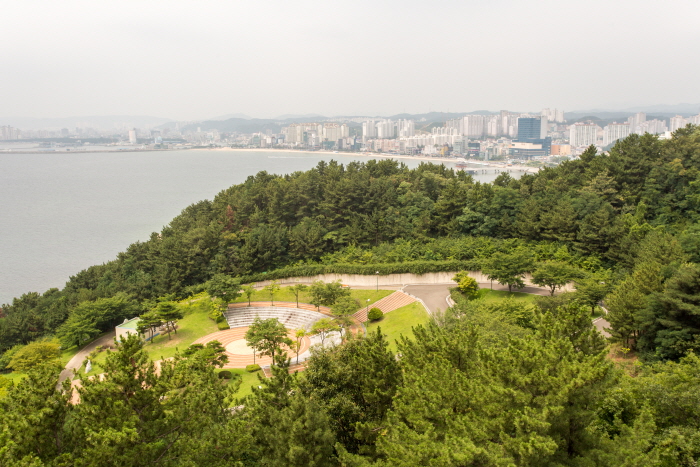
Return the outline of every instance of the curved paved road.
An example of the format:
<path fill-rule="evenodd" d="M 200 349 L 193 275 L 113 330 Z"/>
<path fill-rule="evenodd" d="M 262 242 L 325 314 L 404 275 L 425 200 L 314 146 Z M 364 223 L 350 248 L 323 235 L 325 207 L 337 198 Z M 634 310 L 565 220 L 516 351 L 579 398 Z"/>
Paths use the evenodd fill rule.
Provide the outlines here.
<path fill-rule="evenodd" d="M 404 292 L 414 296 L 422 300 L 428 309 L 429 314 L 433 314 L 445 310 L 448 306 L 446 299 L 450 295 L 449 288 L 454 287 L 454 283 L 452 284 L 441 284 L 419 285 L 408 285 L 403 288 Z"/>
<path fill-rule="evenodd" d="M 66 379 L 72 377 L 73 371 L 79 369 L 82 365 L 83 362 L 94 349 L 98 346 L 112 344 L 115 336 L 115 331 L 112 331 L 88 344 L 82 349 L 69 361 L 61 372 L 59 378 L 59 385 Z"/>
<path fill-rule="evenodd" d="M 402 290 L 422 300 L 428 308 L 428 312 L 432 314 L 446 309 L 448 306 L 446 298 L 450 295 L 449 289 L 455 286 L 453 282 L 448 284 L 407 285 Z M 593 324 L 604 337 L 610 337 L 610 333 L 606 330 L 611 327 L 609 322 L 602 317 L 594 320 Z M 531 286 L 516 290 L 519 292 L 548 296 L 550 294 L 548 289 Z M 507 291 L 509 287 L 498 284 L 493 284 L 493 290 L 500 290 Z M 491 283 L 479 283 L 480 289 L 491 288 Z"/>
<path fill-rule="evenodd" d="M 399 289 L 422 300 L 427 307 L 430 314 L 445 310 L 448 306 L 447 299 L 450 293 L 449 289 L 455 286 L 454 282 L 442 284 L 419 284 L 407 285 L 402 288 L 400 286 L 394 287 L 382 286 L 382 289 Z M 85 359 L 97 346 L 111 344 L 115 336 L 114 331 L 101 337 L 84 347 L 70 360 L 60 375 L 59 383 L 72 376 L 74 369 L 79 369 Z M 605 330 L 610 327 L 610 323 L 603 318 L 598 318 L 592 323 L 605 338 L 611 335 Z M 540 295 L 549 295 L 549 289 L 529 286 L 516 291 Z M 493 288 L 493 290 L 508 290 L 507 286 L 503 286 L 499 284 L 479 283 L 480 288 Z M 360 287 L 354 288 L 363 289 L 373 289 L 374 287 Z"/>

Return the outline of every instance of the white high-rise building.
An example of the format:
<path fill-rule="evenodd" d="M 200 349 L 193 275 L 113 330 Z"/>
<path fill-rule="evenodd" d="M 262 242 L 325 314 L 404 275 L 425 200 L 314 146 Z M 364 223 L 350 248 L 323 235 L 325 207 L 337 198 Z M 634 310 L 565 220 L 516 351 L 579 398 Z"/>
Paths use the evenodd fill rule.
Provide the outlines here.
<path fill-rule="evenodd" d="M 613 123 L 604 127 L 603 145 L 607 146 L 614 143 L 620 139 L 626 138 L 630 133 L 630 123 Z"/>
<path fill-rule="evenodd" d="M 129 140 L 130 144 L 135 144 L 137 143 L 137 139 L 136 130 L 135 128 L 131 130 L 129 130 Z"/>
<path fill-rule="evenodd" d="M 689 119 L 685 119 L 685 118 L 679 115 L 670 118 L 669 121 L 669 131 L 674 132 L 678 129 L 684 127 L 689 123 Z"/>
<path fill-rule="evenodd" d="M 21 134 L 20 130 L 16 128 L 15 128 L 8 125 L 0 127 L 0 140 L 16 140 L 20 138 Z"/>
<path fill-rule="evenodd" d="M 486 135 L 496 137 L 501 134 L 501 128 L 500 121 L 501 119 L 499 115 L 486 116 Z"/>
<path fill-rule="evenodd" d="M 581 147 L 595 145 L 597 141 L 597 133 L 600 128 L 599 126 L 593 123 L 577 123 L 570 126 L 570 145 L 573 147 Z"/>
<path fill-rule="evenodd" d="M 630 125 L 630 133 L 640 134 L 644 132 L 640 130 L 640 125 L 646 121 L 646 114 L 642 112 L 641 112 L 629 117 L 627 121 Z"/>
<path fill-rule="evenodd" d="M 387 119 L 377 123 L 376 128 L 377 126 L 377 138 L 383 139 L 384 138 L 392 138 L 396 136 L 395 131 L 395 124 L 389 119 Z"/>
<path fill-rule="evenodd" d="M 556 109 L 542 109 L 540 116 L 545 117 L 549 120 L 548 121 L 560 123 L 564 122 L 564 111 Z"/>
<path fill-rule="evenodd" d="M 471 115 L 463 117 L 463 135 L 472 138 L 479 139 L 483 137 L 486 129 L 485 126 L 485 116 L 481 115 Z"/>
<path fill-rule="evenodd" d="M 415 135 L 415 124 L 413 120 L 409 120 L 398 120 L 396 125 L 397 127 L 397 136 L 402 138 L 405 137 L 410 137 Z"/>
<path fill-rule="evenodd" d="M 336 123 L 325 123 L 322 127 L 322 136 L 324 141 L 336 142 L 341 139 L 349 136 L 349 130 L 347 124 L 339 125 Z"/>
<path fill-rule="evenodd" d="M 669 130 L 668 129 L 664 121 L 656 119 L 648 120 L 638 125 L 637 129 L 639 134 L 649 133 L 652 134 L 662 134 Z"/>
<path fill-rule="evenodd" d="M 374 120 L 367 120 L 362 123 L 363 138 L 366 142 L 368 139 L 377 138 L 377 129 L 376 124 Z"/>

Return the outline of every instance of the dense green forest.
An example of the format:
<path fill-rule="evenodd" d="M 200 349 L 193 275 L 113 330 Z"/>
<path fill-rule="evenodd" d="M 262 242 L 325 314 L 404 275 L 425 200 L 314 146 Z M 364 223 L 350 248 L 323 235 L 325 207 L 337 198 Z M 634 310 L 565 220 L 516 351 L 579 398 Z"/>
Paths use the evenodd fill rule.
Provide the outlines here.
<path fill-rule="evenodd" d="M 475 270 L 493 267 L 494 258 L 518 257 L 532 265 L 561 264 L 574 268 L 577 292 L 540 301 L 532 310 L 508 304 L 493 306 L 465 299 L 399 344 L 400 358 L 393 357 L 381 332 L 357 339 L 333 349 L 317 350 L 304 374 L 287 375 L 285 359 L 278 360 L 275 375 L 230 412 L 234 387 L 219 385 L 211 356 L 203 351 L 176 358 L 160 375 L 154 375 L 138 341 L 128 341 L 106 361 L 107 380 L 86 383 L 78 406 L 67 403 L 67 395 L 55 391 L 57 370 L 42 366 L 11 390 L 0 406 L 0 455 L 3 465 L 209 465 L 696 465 L 700 456 L 700 362 L 693 352 L 700 347 L 700 131 L 689 125 L 665 141 L 651 135 L 633 135 L 617 143 L 608 153 L 598 155 L 592 146 L 578 159 L 516 180 L 503 173 L 493 184 L 476 183 L 469 175 L 427 163 L 413 170 L 390 160 L 343 165 L 323 162 L 310 171 L 278 176 L 263 172 L 220 193 L 215 199 L 191 205 L 150 241 L 135 243 L 113 261 L 79 272 L 60 290 L 26 294 L 1 308 L 0 351 L 6 351 L 81 322 L 81 315 L 97 316 L 90 325 L 105 330 L 124 317 L 152 309 L 159 297 L 182 298 L 198 292 L 218 273 L 237 278 L 241 282 L 323 272 L 414 272 Z M 603 298 L 615 340 L 642 357 L 631 378 L 607 358 L 606 344 L 590 325 L 590 307 Z"/>
<path fill-rule="evenodd" d="M 667 354 L 676 358 L 697 340 L 698 329 L 683 312 L 677 317 L 683 329 L 670 337 L 663 333 L 663 316 L 672 313 L 673 304 L 654 299 L 668 287 L 681 291 L 697 278 L 697 267 L 679 265 L 700 260 L 700 146 L 697 127 L 679 129 L 669 141 L 650 135 L 634 135 L 617 143 L 609 153 L 598 155 L 592 147 L 579 159 L 516 180 L 504 173 L 492 184 L 476 183 L 468 174 L 428 163 L 412 170 L 392 160 L 342 164 L 322 162 L 312 170 L 279 177 L 262 172 L 220 193 L 214 200 L 192 204 L 151 240 L 133 244 L 113 261 L 81 271 L 70 279 L 63 289 L 23 295 L 4 307 L 0 324 L 0 352 L 54 332 L 80 303 L 125 293 L 140 304 L 168 295 L 185 297 L 218 272 L 241 277 L 242 282 L 321 272 L 421 272 L 462 269 L 478 270 L 495 252 L 530 251 L 535 261 L 562 260 L 592 273 L 608 272 L 608 283 L 620 286 L 611 304 L 614 325 L 621 338 L 644 345 L 645 351 L 655 351 L 656 339 L 684 340 L 678 351 Z M 653 310 L 646 307 L 649 300 L 655 303 Z"/>

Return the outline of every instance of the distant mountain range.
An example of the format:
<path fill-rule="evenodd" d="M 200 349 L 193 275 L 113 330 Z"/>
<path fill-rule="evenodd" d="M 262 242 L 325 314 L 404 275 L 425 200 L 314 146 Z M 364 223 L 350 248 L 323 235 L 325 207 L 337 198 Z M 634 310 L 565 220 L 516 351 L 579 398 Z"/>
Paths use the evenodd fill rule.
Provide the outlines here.
<path fill-rule="evenodd" d="M 9 125 L 22 129 L 32 130 L 36 129 L 91 128 L 106 130 L 122 130 L 126 128 L 158 128 L 173 127 L 177 120 L 167 118 L 148 116 L 117 115 L 115 116 L 83 116 L 56 118 L 0 117 L 0 125 Z M 328 117 L 318 114 L 285 114 L 269 119 L 258 119 L 242 113 L 231 113 L 200 121 L 179 122 L 180 128 L 186 131 L 194 131 L 198 128 L 206 131 L 216 129 L 222 132 L 250 133 L 270 130 L 276 134 L 282 127 L 294 123 L 325 121 Z M 603 123 L 626 120 L 629 116 L 637 112 L 646 112 L 649 117 L 667 119 L 676 115 L 690 116 L 700 114 L 700 104 L 681 103 L 673 105 L 666 104 L 630 107 L 623 109 L 594 109 L 565 112 L 565 118 L 569 123 L 593 118 Z M 472 114 L 493 115 L 499 111 L 477 110 L 468 112 L 431 112 L 418 114 L 402 113 L 389 116 L 341 116 L 348 119 L 359 117 L 401 119 L 412 119 L 429 123 L 438 123 Z M 537 115 L 539 111 L 529 112 Z"/>
<path fill-rule="evenodd" d="M 109 130 L 109 129 L 138 128 L 150 128 L 158 126 L 168 122 L 173 122 L 172 119 L 148 116 L 128 116 L 120 115 L 118 116 L 79 116 L 73 117 L 51 118 L 11 117 L 0 117 L 0 125 L 9 125 L 17 128 L 30 130 L 39 129 L 56 129 L 67 128 L 72 130 L 77 127 L 84 128 L 91 128 Z"/>
<path fill-rule="evenodd" d="M 234 113 L 232 114 L 228 114 L 220 116 L 210 118 L 209 121 L 216 121 L 227 120 L 232 118 L 247 119 L 254 119 L 246 114 L 238 113 Z"/>
<path fill-rule="evenodd" d="M 630 107 L 623 109 L 605 109 L 575 110 L 570 113 L 581 114 L 587 113 L 590 114 L 611 113 L 609 114 L 622 113 L 634 113 L 641 112 L 659 114 L 672 114 L 671 117 L 678 114 L 688 116 L 700 114 L 700 103 L 696 104 L 681 103 L 672 105 L 663 104 Z"/>

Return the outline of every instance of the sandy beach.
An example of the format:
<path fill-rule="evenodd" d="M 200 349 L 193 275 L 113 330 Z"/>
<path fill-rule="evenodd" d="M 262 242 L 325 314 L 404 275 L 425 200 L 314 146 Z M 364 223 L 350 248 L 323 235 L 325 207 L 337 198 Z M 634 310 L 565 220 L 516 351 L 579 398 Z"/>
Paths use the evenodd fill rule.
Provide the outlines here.
<path fill-rule="evenodd" d="M 536 173 L 541 169 L 519 165 L 509 165 L 505 162 L 485 161 L 478 161 L 461 158 L 418 156 L 397 155 L 392 154 L 361 152 L 344 152 L 324 151 L 322 150 L 316 151 L 285 149 L 269 148 L 242 148 L 220 147 L 218 148 L 211 148 L 207 150 L 220 151 L 238 151 L 261 152 L 277 152 L 313 154 L 346 155 L 369 157 L 382 157 L 390 159 L 400 159 L 420 160 L 428 162 L 444 162 L 455 163 L 464 162 L 496 169 L 501 169 L 531 173 Z"/>

